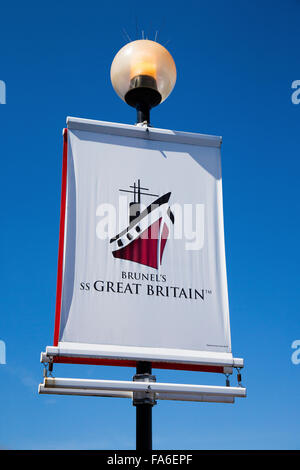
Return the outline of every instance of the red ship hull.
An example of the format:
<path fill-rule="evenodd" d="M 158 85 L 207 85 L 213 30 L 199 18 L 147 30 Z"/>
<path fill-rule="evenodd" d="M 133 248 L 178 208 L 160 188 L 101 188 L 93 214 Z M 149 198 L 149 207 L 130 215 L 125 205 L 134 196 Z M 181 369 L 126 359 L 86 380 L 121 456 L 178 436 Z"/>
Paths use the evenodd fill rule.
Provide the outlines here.
<path fill-rule="evenodd" d="M 128 245 L 113 252 L 113 256 L 116 258 L 127 260 L 151 267 L 157 269 L 161 263 L 169 231 L 167 224 L 161 218 L 156 221 L 140 234 L 140 236 L 134 240 Z"/>

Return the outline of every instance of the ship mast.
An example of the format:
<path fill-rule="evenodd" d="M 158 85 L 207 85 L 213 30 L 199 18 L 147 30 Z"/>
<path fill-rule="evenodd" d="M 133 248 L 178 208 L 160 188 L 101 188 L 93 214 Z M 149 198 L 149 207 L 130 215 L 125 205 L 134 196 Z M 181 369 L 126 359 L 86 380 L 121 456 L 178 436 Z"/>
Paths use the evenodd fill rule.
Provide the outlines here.
<path fill-rule="evenodd" d="M 140 183 L 140 179 L 139 178 L 137 182 L 138 183 L 134 182 L 133 185 L 128 186 L 134 190 L 131 190 L 119 189 L 119 191 L 129 193 L 133 193 L 133 201 L 129 203 L 129 223 L 130 223 L 141 214 L 141 195 L 144 195 L 152 197 L 159 197 L 157 196 L 159 195 L 150 193 L 142 192 L 143 191 L 149 191 L 149 188 L 141 187 Z"/>

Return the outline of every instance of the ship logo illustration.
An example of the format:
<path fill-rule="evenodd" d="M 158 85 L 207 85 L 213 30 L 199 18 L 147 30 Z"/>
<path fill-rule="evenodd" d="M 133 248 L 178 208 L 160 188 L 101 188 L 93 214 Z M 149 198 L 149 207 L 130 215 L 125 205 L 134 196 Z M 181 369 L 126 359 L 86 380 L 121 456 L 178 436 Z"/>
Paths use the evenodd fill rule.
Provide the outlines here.
<path fill-rule="evenodd" d="M 142 191 L 149 191 L 148 188 L 141 187 L 139 178 L 130 188 L 130 190 L 120 189 L 119 191 L 133 194 L 133 201 L 129 203 L 129 226 L 110 240 L 113 257 L 134 262 L 156 269 L 160 267 L 171 226 L 174 222 L 174 216 L 170 208 L 169 202 L 171 191 L 161 196 Z M 141 195 L 157 198 L 141 212 Z"/>

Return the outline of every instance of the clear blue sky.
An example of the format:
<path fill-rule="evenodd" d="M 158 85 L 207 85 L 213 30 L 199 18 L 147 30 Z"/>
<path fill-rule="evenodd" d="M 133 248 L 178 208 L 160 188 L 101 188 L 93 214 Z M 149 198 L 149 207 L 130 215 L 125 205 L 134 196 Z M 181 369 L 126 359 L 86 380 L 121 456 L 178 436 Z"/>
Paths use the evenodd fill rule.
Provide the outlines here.
<path fill-rule="evenodd" d="M 4 2 L 1 7 L 0 50 L 0 77 L 7 85 L 7 105 L 0 105 L 1 204 L 2 221 L 1 240 L 1 302 L 0 337 L 7 346 L 7 365 L 0 365 L 0 449 L 135 449 L 135 411 L 128 399 L 49 396 L 38 396 L 37 387 L 43 376 L 38 355 L 53 340 L 62 154 L 62 129 L 67 115 L 116 122 L 135 123 L 135 113 L 116 96 L 110 83 L 109 70 L 114 54 L 126 43 L 121 32 L 124 27 L 132 39 L 140 38 L 142 29 L 151 39 L 159 29 L 158 40 L 170 50 L 177 65 L 178 81 L 169 99 L 152 113 L 152 124 L 157 127 L 219 135 L 223 136 L 222 154 L 225 232 L 233 352 L 247 361 L 243 380 L 248 389 L 248 397 L 233 405 L 162 402 L 153 409 L 153 447 L 159 449 L 300 449 L 299 419 L 300 367 L 291 363 L 291 343 L 300 337 L 299 304 L 299 236 L 300 106 L 291 102 L 291 83 L 300 78 L 299 55 L 300 34 L 299 29 L 300 5 L 299 0 L 205 1 L 98 2 L 100 1 Z M 131 379 L 135 369 L 62 365 L 54 368 L 57 376 Z M 224 377 L 199 373 L 155 371 L 159 381 L 224 384 Z"/>

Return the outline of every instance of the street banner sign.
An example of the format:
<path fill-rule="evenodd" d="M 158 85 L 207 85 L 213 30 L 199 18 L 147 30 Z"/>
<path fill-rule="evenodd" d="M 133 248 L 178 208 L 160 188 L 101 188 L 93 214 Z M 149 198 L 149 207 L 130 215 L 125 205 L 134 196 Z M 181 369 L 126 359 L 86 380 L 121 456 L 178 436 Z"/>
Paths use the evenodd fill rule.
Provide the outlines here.
<path fill-rule="evenodd" d="M 243 360 L 232 357 L 224 241 L 220 137 L 73 118 L 67 118 L 68 127 L 64 132 L 64 150 L 58 272 L 54 346 L 46 349 L 63 362 L 77 362 L 134 365 L 136 361 L 151 361 L 154 367 L 222 371 L 227 367 L 242 367 Z"/>

